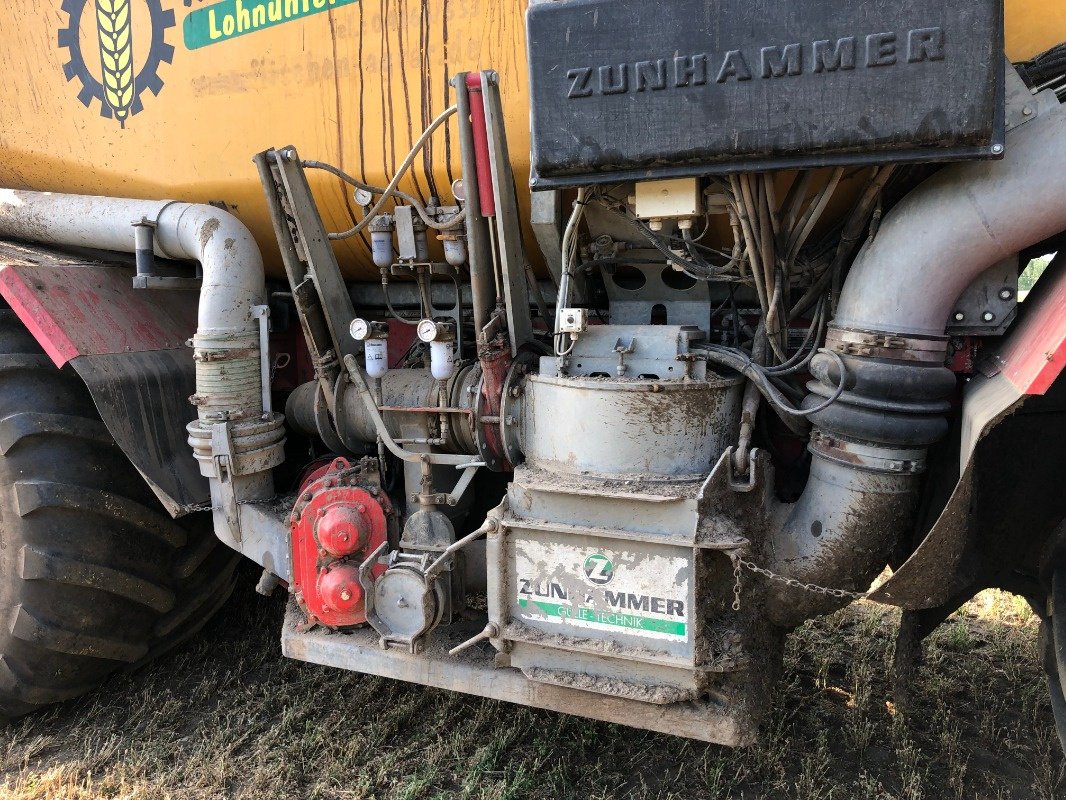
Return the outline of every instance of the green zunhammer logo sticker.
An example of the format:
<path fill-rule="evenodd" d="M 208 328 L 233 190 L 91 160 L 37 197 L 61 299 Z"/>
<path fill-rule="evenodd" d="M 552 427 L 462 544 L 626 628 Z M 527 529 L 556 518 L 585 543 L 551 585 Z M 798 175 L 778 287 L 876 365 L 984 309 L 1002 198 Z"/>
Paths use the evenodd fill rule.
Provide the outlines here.
<path fill-rule="evenodd" d="M 563 541 L 517 539 L 514 543 L 514 615 L 526 623 L 545 631 L 563 629 L 568 636 L 595 639 L 618 634 L 668 642 L 688 641 L 690 632 L 688 604 L 690 565 L 685 557 L 664 549 L 662 554 L 629 550 L 593 549 Z"/>
<path fill-rule="evenodd" d="M 190 50 L 214 44 L 337 7 L 352 4 L 359 0 L 224 0 L 192 11 L 184 18 L 183 31 L 185 45 Z"/>
<path fill-rule="evenodd" d="M 599 585 L 604 585 L 609 583 L 614 576 L 614 566 L 611 560 L 604 555 L 600 554 L 593 554 L 586 559 L 583 566 L 583 570 L 586 577 L 590 582 Z"/>

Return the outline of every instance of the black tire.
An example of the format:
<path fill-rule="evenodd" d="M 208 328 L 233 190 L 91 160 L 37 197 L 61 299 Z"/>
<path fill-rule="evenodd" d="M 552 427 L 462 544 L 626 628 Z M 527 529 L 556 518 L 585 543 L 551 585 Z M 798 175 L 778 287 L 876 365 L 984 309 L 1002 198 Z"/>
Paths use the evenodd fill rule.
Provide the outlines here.
<path fill-rule="evenodd" d="M 0 310 L 0 716 L 11 718 L 91 690 L 118 669 L 137 667 L 194 634 L 231 594 L 238 555 L 216 541 L 205 513 L 175 523 L 163 509 L 141 476 L 112 440 L 85 386 L 71 368 L 57 369 L 10 310 Z"/>

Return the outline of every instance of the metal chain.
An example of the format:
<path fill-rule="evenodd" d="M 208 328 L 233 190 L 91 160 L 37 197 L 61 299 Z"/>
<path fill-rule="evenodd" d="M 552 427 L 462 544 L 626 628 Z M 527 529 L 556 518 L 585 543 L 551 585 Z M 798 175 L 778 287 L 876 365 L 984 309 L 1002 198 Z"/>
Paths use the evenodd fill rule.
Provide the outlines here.
<path fill-rule="evenodd" d="M 739 611 L 741 608 L 741 568 L 742 560 L 738 557 L 734 559 L 734 600 L 732 604 L 732 611 Z"/>
<path fill-rule="evenodd" d="M 215 507 L 210 503 L 206 503 L 187 507 L 184 513 L 190 513 L 206 511 L 214 511 Z M 237 506 L 248 505 L 266 505 L 270 503 L 270 500 L 237 500 Z"/>
<path fill-rule="evenodd" d="M 734 576 L 735 580 L 733 610 L 737 612 L 740 608 L 741 575 L 741 567 L 766 578 L 796 589 L 841 599 L 860 600 L 868 598 L 873 592 L 854 592 L 844 589 L 824 587 L 811 583 L 805 583 L 796 579 L 779 575 L 771 571 L 741 557 L 737 556 L 734 560 Z"/>

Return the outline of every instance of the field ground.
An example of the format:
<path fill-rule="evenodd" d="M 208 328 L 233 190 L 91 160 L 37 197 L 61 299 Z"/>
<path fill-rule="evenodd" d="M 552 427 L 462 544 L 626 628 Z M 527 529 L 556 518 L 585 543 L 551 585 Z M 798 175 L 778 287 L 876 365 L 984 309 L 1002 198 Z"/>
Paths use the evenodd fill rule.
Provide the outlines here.
<path fill-rule="evenodd" d="M 234 599 L 196 640 L 149 668 L 115 678 L 94 695 L 21 721 L 0 732 L 0 798 L 522 798 L 800 798 L 807 800 L 1066 797 L 1066 778 L 1035 647 L 1036 622 L 1022 600 L 986 592 L 949 621 L 927 643 L 914 712 L 907 719 L 893 706 L 887 674 L 897 617 L 893 610 L 863 603 L 806 626 L 791 638 L 783 681 L 759 747 L 738 751 L 290 661 L 279 655 L 278 634 L 285 598 L 263 599 L 252 592 L 254 575 L 244 574 Z"/>

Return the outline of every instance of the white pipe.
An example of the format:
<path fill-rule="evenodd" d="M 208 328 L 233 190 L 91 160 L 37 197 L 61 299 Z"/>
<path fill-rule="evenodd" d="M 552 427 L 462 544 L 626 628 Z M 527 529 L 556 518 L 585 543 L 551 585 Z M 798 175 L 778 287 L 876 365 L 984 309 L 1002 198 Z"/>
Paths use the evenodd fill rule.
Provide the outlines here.
<path fill-rule="evenodd" d="M 265 303 L 265 281 L 261 254 L 250 232 L 235 216 L 213 206 L 188 203 L 46 193 L 0 189 L 0 236 L 40 243 L 133 253 L 136 248 L 133 224 L 146 220 L 155 224 L 153 252 L 159 257 L 200 262 L 202 273 L 197 330 L 194 338 L 198 419 L 188 426 L 189 440 L 203 475 L 210 480 L 215 531 L 221 540 L 286 578 L 285 562 L 275 554 L 285 552 L 285 539 L 257 532 L 259 524 L 247 526 L 251 539 L 242 537 L 243 502 L 268 499 L 274 495 L 271 469 L 284 459 L 284 417 L 272 413 L 264 399 L 269 388 L 263 385 L 265 351 L 261 347 L 257 309 Z"/>
<path fill-rule="evenodd" d="M 173 259 L 198 261 L 204 269 L 198 323 L 200 330 L 256 331 L 256 324 L 252 317 L 252 306 L 262 303 L 265 293 L 262 259 L 258 248 L 248 229 L 232 214 L 212 206 L 172 201 L 159 201 L 62 194 L 0 189 L 0 235 L 34 242 L 133 253 L 134 249 L 133 223 L 145 218 L 156 223 L 155 252 L 157 256 Z"/>

